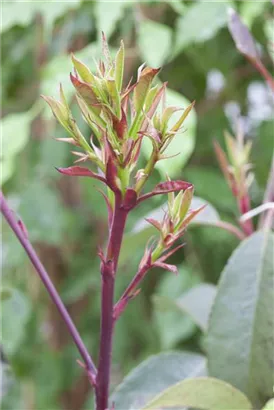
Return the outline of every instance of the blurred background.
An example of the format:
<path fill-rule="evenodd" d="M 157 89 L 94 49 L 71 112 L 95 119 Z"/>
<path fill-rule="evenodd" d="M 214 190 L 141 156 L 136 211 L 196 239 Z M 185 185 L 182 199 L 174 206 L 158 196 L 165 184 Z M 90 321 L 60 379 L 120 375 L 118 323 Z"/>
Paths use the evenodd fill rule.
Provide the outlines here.
<path fill-rule="evenodd" d="M 253 139 L 252 159 L 256 178 L 251 191 L 253 207 L 261 203 L 273 152 L 273 101 L 264 80 L 237 50 L 227 27 L 227 9 L 232 6 L 237 10 L 255 37 L 265 65 L 271 71 L 273 54 L 269 45 L 274 42 L 272 5 L 270 1 L 214 1 L 150 2 L 85 1 L 9 2 L 2 2 L 2 146 L 1 165 L 3 189 L 11 205 L 27 226 L 30 238 L 77 325 L 89 349 L 95 358 L 98 350 L 100 307 L 100 278 L 97 245 L 104 244 L 107 235 L 106 210 L 95 182 L 88 179 L 61 177 L 53 167 L 71 165 L 73 160 L 69 145 L 54 141 L 54 137 L 67 136 L 55 122 L 48 108 L 39 96 L 43 94 L 57 97 L 60 81 L 80 122 L 79 111 L 74 109 L 73 88 L 68 79 L 72 66 L 69 55 L 72 51 L 91 68 L 95 68 L 94 59 L 100 55 L 102 29 L 114 53 L 123 37 L 126 48 L 126 78 L 135 77 L 138 66 L 145 61 L 149 66 L 162 67 L 159 77 L 161 81 L 167 81 L 175 104 L 184 107 L 191 101 L 196 100 L 195 111 L 174 149 L 181 152 L 180 160 L 167 160 L 162 168 L 152 174 L 151 186 L 159 182 L 167 171 L 173 177 L 193 182 L 195 194 L 209 202 L 224 220 L 234 223 L 237 212 L 235 203 L 217 165 L 213 150 L 213 139 L 218 139 L 223 146 L 223 130 L 234 131 L 237 118 L 241 117 L 247 138 Z M 86 377 L 76 362 L 78 354 L 56 310 L 34 272 L 28 260 L 9 227 L 3 221 L 2 274 L 3 325 L 2 330 L 2 366 L 3 386 L 2 408 L 8 410 L 78 410 L 91 408 L 92 398 Z M 117 324 L 114 341 L 112 383 L 113 389 L 132 368 L 151 354 L 173 349 L 203 352 L 203 337 L 191 318 L 174 308 L 170 302 L 200 282 L 217 283 L 220 273 L 239 240 L 226 231 L 209 227 L 192 227 L 185 237 L 186 246 L 172 258 L 179 267 L 179 278 L 168 272 L 153 270 L 144 281 L 141 294 L 132 302 Z M 143 217 L 163 203 L 163 198 L 152 199 L 137 209 L 129 219 L 125 241 L 121 256 L 116 291 L 118 297 L 136 270 L 148 238 L 147 229 L 139 228 Z"/>

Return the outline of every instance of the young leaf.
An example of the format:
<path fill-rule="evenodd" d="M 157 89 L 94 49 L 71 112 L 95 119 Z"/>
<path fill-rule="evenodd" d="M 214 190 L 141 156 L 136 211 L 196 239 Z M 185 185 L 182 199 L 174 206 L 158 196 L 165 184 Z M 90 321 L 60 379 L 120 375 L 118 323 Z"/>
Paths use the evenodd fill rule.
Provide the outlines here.
<path fill-rule="evenodd" d="M 97 174 L 93 172 L 87 168 L 82 167 L 78 166 L 70 166 L 72 167 L 64 168 L 56 168 L 59 173 L 70 176 L 86 176 L 97 179 L 105 183 L 106 183 L 106 179 L 98 174 Z"/>
<path fill-rule="evenodd" d="M 171 132 L 177 132 L 180 128 L 188 115 L 194 106 L 195 105 L 195 101 L 194 101 L 185 109 L 183 113 L 180 117 L 179 119 L 171 129 Z"/>
<path fill-rule="evenodd" d="M 51 97 L 47 97 L 43 95 L 40 96 L 47 102 L 51 109 L 53 114 L 63 127 L 66 128 L 68 127 L 69 114 L 67 108 L 62 104 L 58 101 Z"/>
<path fill-rule="evenodd" d="M 88 84 L 79 80 L 74 76 L 70 74 L 71 81 L 79 95 L 86 103 L 89 108 L 94 111 L 98 114 L 101 110 L 99 101 L 91 86 Z"/>
<path fill-rule="evenodd" d="M 121 44 L 119 49 L 116 55 L 115 60 L 115 79 L 118 92 L 121 92 L 123 83 L 124 63 L 124 44 L 122 40 L 121 43 Z"/>
<path fill-rule="evenodd" d="M 210 319 L 207 340 L 207 347 L 210 375 L 217 377 L 231 383 L 245 393 L 252 401 L 255 407 L 261 407 L 272 394 L 273 382 L 273 365 L 272 367 L 274 338 L 273 330 L 274 326 L 273 305 L 273 260 L 274 238 L 272 233 L 257 232 L 242 242 L 232 255 L 222 274 Z"/>
<path fill-rule="evenodd" d="M 152 82 L 154 78 L 160 70 L 160 68 L 158 69 L 154 69 L 149 67 L 145 67 L 141 72 L 139 78 L 138 78 L 136 87 L 135 87 L 133 96 L 134 106 L 137 113 L 141 111 L 143 107 Z"/>
<path fill-rule="evenodd" d="M 192 186 L 192 184 L 184 181 L 176 180 L 178 181 L 172 181 L 170 180 L 165 182 L 157 184 L 154 189 L 150 192 L 141 196 L 138 201 L 138 203 L 146 199 L 156 195 L 183 190 L 185 190 L 190 187 Z"/>
<path fill-rule="evenodd" d="M 143 410 L 148 410 L 171 407 L 185 407 L 198 408 L 202 410 L 252 410 L 252 405 L 244 394 L 229 384 L 217 379 L 203 377 L 205 378 L 195 378 L 182 381 L 165 390 L 143 408 Z"/>
<path fill-rule="evenodd" d="M 78 59 L 72 54 L 71 56 L 73 64 L 78 73 L 83 81 L 87 83 L 92 83 L 94 79 L 94 77 L 93 75 L 87 66 Z"/>

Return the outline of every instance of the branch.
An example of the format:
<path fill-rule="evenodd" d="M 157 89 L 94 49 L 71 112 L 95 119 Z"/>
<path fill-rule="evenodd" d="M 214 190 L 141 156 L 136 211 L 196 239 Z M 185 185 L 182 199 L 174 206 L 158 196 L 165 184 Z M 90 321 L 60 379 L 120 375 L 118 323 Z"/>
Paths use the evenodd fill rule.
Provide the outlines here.
<path fill-rule="evenodd" d="M 115 195 L 115 207 L 108 242 L 106 259 L 102 253 L 100 253 L 101 261 L 102 292 L 101 299 L 101 325 L 100 342 L 99 357 L 98 374 L 96 380 L 96 410 L 104 410 L 108 409 L 108 402 L 111 362 L 112 340 L 113 336 L 114 318 L 114 287 L 119 255 L 127 217 L 129 210 L 124 208 L 121 197 L 121 193 L 117 192 Z"/>
<path fill-rule="evenodd" d="M 132 300 L 139 292 L 140 291 L 135 289 L 140 283 L 143 279 L 148 271 L 151 267 L 150 265 L 145 264 L 141 269 L 137 271 L 137 272 L 128 286 L 114 307 L 114 317 L 115 321 L 118 319 L 125 309 L 130 300 Z"/>
<path fill-rule="evenodd" d="M 95 366 L 71 318 L 56 289 L 53 284 L 49 276 L 34 249 L 29 241 L 25 230 L 21 221 L 17 221 L 12 210 L 10 209 L 2 192 L 0 192 L 0 209 L 7 222 L 17 237 L 19 241 L 25 250 L 30 260 L 48 292 L 52 300 L 64 321 L 70 333 L 79 352 L 85 363 L 86 369 L 91 380 L 94 381 L 97 371 Z"/>

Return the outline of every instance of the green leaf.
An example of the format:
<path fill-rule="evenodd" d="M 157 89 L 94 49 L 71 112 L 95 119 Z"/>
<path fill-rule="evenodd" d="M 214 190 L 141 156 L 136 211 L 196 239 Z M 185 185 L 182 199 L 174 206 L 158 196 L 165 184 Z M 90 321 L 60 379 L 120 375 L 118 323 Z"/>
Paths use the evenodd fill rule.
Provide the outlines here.
<path fill-rule="evenodd" d="M 168 273 L 163 276 L 153 296 L 154 315 L 157 328 L 162 349 L 169 349 L 173 348 L 181 341 L 189 339 L 196 332 L 196 327 L 193 321 L 188 314 L 184 314 L 181 309 L 179 309 L 176 302 L 178 297 L 184 292 L 185 292 L 198 282 L 197 277 L 184 265 L 179 266 L 179 276 Z"/>
<path fill-rule="evenodd" d="M 8 180 L 10 179 L 13 174 L 15 170 L 15 166 L 13 158 L 7 158 L 9 159 L 1 158 L 0 163 L 1 171 L 2 171 L 1 175 L 1 179 L 0 182 L 1 186 Z"/>
<path fill-rule="evenodd" d="M 214 378 L 197 378 L 195 379 L 190 379 L 180 382 L 173 386 L 167 389 L 143 408 L 143 410 L 161 409 L 169 407 L 173 407 L 184 406 L 194 408 L 198 408 L 202 410 L 251 410 L 252 408 L 251 404 L 243 393 L 232 386 L 231 385 Z"/>
<path fill-rule="evenodd" d="M 18 212 L 27 227 L 30 238 L 33 241 L 40 241 L 55 245 L 60 244 L 63 238 L 63 231 L 66 219 L 66 212 L 62 206 L 55 192 L 40 180 L 37 180 L 37 182 L 31 183 L 23 193 L 22 192 L 21 200 Z"/>
<path fill-rule="evenodd" d="M 26 26 L 32 22 L 36 14 L 37 13 L 41 13 L 44 20 L 49 27 L 51 26 L 56 18 L 67 12 L 73 8 L 76 8 L 80 2 L 80 0 L 71 0 L 68 2 L 63 2 L 61 1 L 57 2 L 53 0 L 50 0 L 46 2 L 34 1 L 29 1 L 27 4 L 23 2 L 19 1 L 15 1 L 3 2 L 2 7 L 2 18 L 1 31 L 7 30 L 13 26 L 16 25 Z"/>
<path fill-rule="evenodd" d="M 184 125 L 185 132 L 178 132 L 175 136 L 165 152 L 165 156 L 170 156 L 177 155 L 172 158 L 161 160 L 157 163 L 155 168 L 158 169 L 162 176 L 165 177 L 167 173 L 171 178 L 179 174 L 188 160 L 194 149 L 195 143 L 195 139 L 197 116 L 194 108 L 193 108 L 187 118 Z M 167 89 L 166 98 L 167 105 L 183 108 L 189 107 L 190 103 L 184 96 L 170 89 Z M 149 159 L 151 155 L 152 149 L 151 143 L 148 139 L 144 139 L 142 148 L 145 156 Z M 181 111 L 174 113 L 168 125 L 171 127 L 177 122 L 181 115 Z"/>
<path fill-rule="evenodd" d="M 191 209 L 196 209 L 204 205 L 207 205 L 205 209 L 198 214 L 193 220 L 190 224 L 213 224 L 219 221 L 220 217 L 218 213 L 214 207 L 203 199 L 198 197 L 193 197 L 191 204 Z M 144 240 L 148 239 L 151 234 L 155 233 L 155 229 L 144 219 L 151 218 L 161 221 L 165 215 L 165 211 L 168 207 L 167 203 L 155 209 L 150 212 L 138 220 L 136 222 L 132 230 L 132 234 L 136 234 L 142 231 L 146 230 L 148 234 Z"/>
<path fill-rule="evenodd" d="M 95 9 L 95 13 L 97 24 L 98 34 L 101 35 L 102 30 L 107 38 L 111 36 L 116 27 L 117 22 L 123 17 L 124 9 L 127 7 L 128 3 L 127 1 L 116 1 L 112 0 L 107 2 L 103 1 L 97 0 Z"/>
<path fill-rule="evenodd" d="M 1 283 L 0 296 L 0 302 L 2 302 L 10 298 L 11 298 L 12 294 L 12 290 L 6 287 L 4 287 Z"/>
<path fill-rule="evenodd" d="M 254 171 L 257 182 L 260 188 L 265 189 L 267 182 L 273 156 L 274 148 L 274 142 L 272 134 L 273 129 L 274 125 L 274 120 L 268 121 L 263 121 L 260 125 L 256 134 L 252 148 L 251 154 L 252 160 L 251 160 L 254 167 Z"/>
<path fill-rule="evenodd" d="M 2 133 L 2 154 L 1 158 L 0 165 L 4 172 L 1 177 L 2 183 L 6 182 L 12 175 L 14 170 L 14 164 L 16 159 L 16 155 L 24 148 L 27 143 L 30 136 L 30 123 L 32 119 L 31 111 L 23 113 L 17 114 L 12 114 L 5 117 L 1 121 L 0 125 Z"/>
<path fill-rule="evenodd" d="M 266 5 L 269 2 L 266 0 L 262 0 L 258 1 L 253 1 L 243 2 L 241 5 L 240 13 L 243 20 L 245 24 L 249 27 L 251 27 L 254 21 L 257 17 L 261 16 L 264 10 Z"/>
<path fill-rule="evenodd" d="M 193 43 L 205 42 L 214 36 L 218 30 L 226 25 L 227 21 L 227 9 L 231 6 L 231 2 L 225 0 L 221 2 L 206 2 L 202 1 L 194 4 L 187 9 L 183 16 L 178 19 L 176 29 L 176 42 L 174 50 L 174 56 L 180 53 L 184 48 Z"/>
<path fill-rule="evenodd" d="M 1 338 L 1 342 L 5 351 L 7 355 L 13 355 L 19 348 L 25 333 L 25 327 L 29 317 L 31 310 L 30 302 L 25 295 L 18 290 L 14 289 L 3 288 L 1 291 L 1 321 L 2 327 Z M 10 293 L 9 297 L 5 297 L 8 291 Z"/>
<path fill-rule="evenodd" d="M 216 294 L 216 287 L 213 285 L 204 283 L 196 286 L 192 288 L 187 292 L 185 293 L 175 301 L 179 308 L 183 310 L 183 312 L 188 313 L 193 320 L 203 331 L 207 330 L 209 318 L 211 310 Z"/>
<path fill-rule="evenodd" d="M 217 377 L 231 383 L 249 396 L 255 406 L 260 406 L 272 395 L 273 381 L 273 353 L 274 337 L 273 330 L 274 326 L 273 305 L 273 260 L 274 238 L 272 233 L 257 232 L 242 242 L 231 257 L 221 276 L 217 294 L 211 314 L 207 339 L 207 347 L 210 375 Z"/>
<path fill-rule="evenodd" d="M 143 406 L 150 400 L 165 389 L 177 382 L 189 377 L 193 377 L 205 374 L 205 359 L 202 355 L 185 352 L 175 352 L 171 353 L 164 353 L 150 357 L 133 370 L 129 374 L 114 392 L 109 401 L 115 403 L 115 410 L 135 409 L 134 410 L 140 409 Z"/>
<path fill-rule="evenodd" d="M 170 52 L 171 46 L 172 30 L 167 26 L 163 24 L 157 23 L 151 20 L 145 20 L 145 19 L 140 22 L 138 33 L 138 44 L 142 58 L 147 64 L 153 67 L 158 67 L 164 64 L 166 58 Z"/>
<path fill-rule="evenodd" d="M 272 400 L 269 400 L 263 408 L 263 410 L 273 410 L 274 408 L 274 399 L 270 399 Z"/>

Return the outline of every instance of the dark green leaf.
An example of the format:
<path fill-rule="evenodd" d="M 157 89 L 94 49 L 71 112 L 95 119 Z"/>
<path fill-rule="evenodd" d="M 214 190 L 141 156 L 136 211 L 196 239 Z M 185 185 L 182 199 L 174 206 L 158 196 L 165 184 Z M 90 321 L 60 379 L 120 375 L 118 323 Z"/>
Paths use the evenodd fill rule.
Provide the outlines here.
<path fill-rule="evenodd" d="M 273 234 L 261 232 L 257 232 L 241 243 L 230 259 L 222 274 L 210 319 L 207 340 L 207 346 L 210 375 L 217 377 L 231 383 L 242 391 L 247 394 L 255 406 L 261 406 L 267 398 L 271 397 L 273 386 L 273 353 L 274 337 L 273 330 L 274 326 L 273 305 L 273 257 L 274 241 Z"/>

